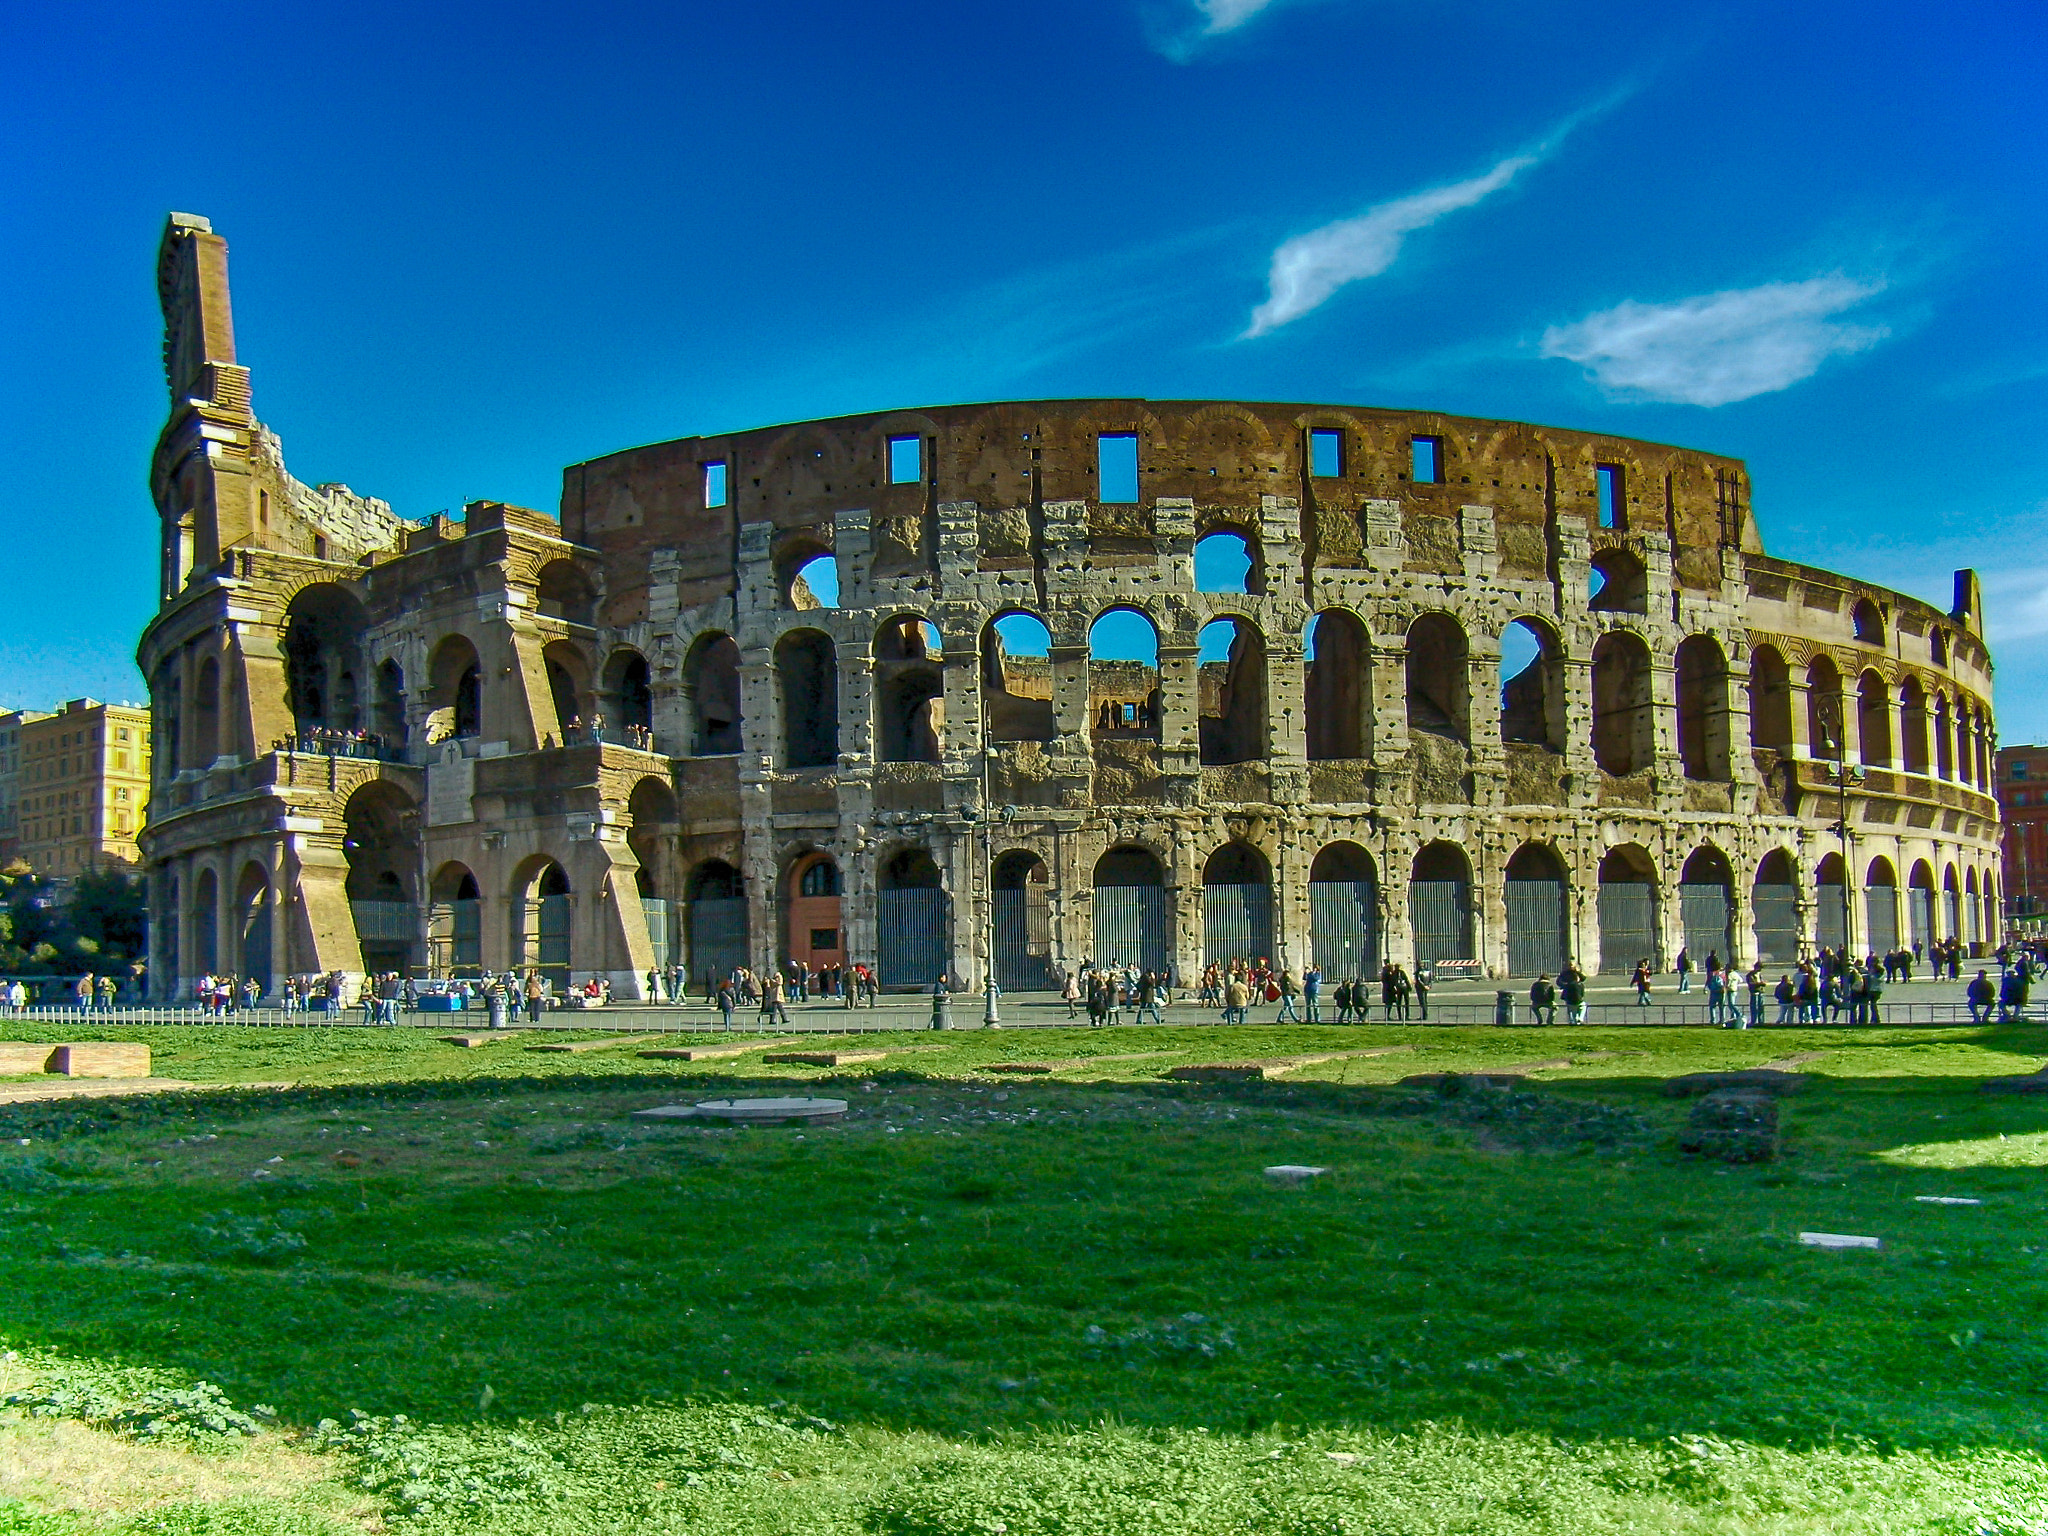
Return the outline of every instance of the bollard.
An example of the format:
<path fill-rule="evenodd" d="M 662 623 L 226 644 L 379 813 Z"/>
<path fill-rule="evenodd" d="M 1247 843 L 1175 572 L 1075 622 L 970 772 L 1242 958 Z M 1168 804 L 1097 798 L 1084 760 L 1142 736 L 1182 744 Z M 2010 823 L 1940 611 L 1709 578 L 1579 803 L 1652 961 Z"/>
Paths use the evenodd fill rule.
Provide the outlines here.
<path fill-rule="evenodd" d="M 1513 994 L 1506 990 L 1497 990 L 1495 995 L 1494 1024 L 1501 1026 L 1511 1025 L 1513 1021 Z"/>
<path fill-rule="evenodd" d="M 942 985 L 933 991 L 930 1029 L 935 1031 L 952 1029 L 952 1024 L 950 1013 L 950 994 Z"/>

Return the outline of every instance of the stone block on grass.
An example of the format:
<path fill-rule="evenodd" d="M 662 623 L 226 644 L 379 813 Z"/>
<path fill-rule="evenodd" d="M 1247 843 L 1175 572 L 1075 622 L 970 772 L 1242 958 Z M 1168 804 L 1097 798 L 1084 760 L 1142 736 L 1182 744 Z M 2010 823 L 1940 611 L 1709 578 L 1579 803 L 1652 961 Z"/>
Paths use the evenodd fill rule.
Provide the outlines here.
<path fill-rule="evenodd" d="M 1877 1250 L 1883 1246 L 1880 1238 L 1869 1236 L 1802 1231 L 1798 1236 L 1802 1245 L 1835 1250 L 1862 1249 Z"/>
<path fill-rule="evenodd" d="M 819 1067 L 835 1067 L 884 1059 L 888 1053 L 880 1051 L 786 1051 L 767 1054 L 762 1057 L 763 1063 L 808 1065 Z"/>
<path fill-rule="evenodd" d="M 1196 1082 L 1226 1082 L 1265 1081 L 1266 1067 L 1256 1063 L 1211 1063 L 1178 1066 L 1167 1069 L 1161 1076 L 1174 1080 Z"/>
<path fill-rule="evenodd" d="M 146 1044 L 94 1042 L 57 1045 L 49 1056 L 48 1071 L 69 1077 L 121 1078 L 148 1078 L 151 1072 L 151 1048 Z"/>
<path fill-rule="evenodd" d="M 0 1075 L 16 1075 L 46 1072 L 54 1048 L 46 1043 L 0 1042 Z"/>

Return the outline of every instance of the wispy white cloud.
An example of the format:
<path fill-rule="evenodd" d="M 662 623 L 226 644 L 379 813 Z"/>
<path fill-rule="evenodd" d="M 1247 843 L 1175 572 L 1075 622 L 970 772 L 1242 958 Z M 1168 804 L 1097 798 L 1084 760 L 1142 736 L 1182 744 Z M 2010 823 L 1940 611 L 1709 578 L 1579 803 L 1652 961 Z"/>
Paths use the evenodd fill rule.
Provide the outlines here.
<path fill-rule="evenodd" d="M 1578 362 L 1602 388 L 1647 399 L 1714 407 L 1786 388 L 1814 374 L 1829 357 L 1866 350 L 1890 334 L 1883 325 L 1853 325 L 1834 318 L 1884 291 L 1884 282 L 1859 282 L 1839 274 L 1700 295 L 1658 305 L 1627 301 L 1571 324 L 1549 327 L 1542 340 L 1543 355 Z"/>
<path fill-rule="evenodd" d="M 1538 163 L 1541 151 L 1507 157 L 1481 176 L 1385 202 L 1356 217 L 1341 220 L 1283 242 L 1271 256 L 1268 298 L 1254 310 L 1245 337 L 1257 337 L 1311 312 L 1347 283 L 1381 274 L 1394 264 L 1408 235 L 1431 226 L 1450 213 L 1473 206 L 1509 185 L 1519 173 Z"/>
<path fill-rule="evenodd" d="M 1202 35 L 1215 36 L 1234 30 L 1274 4 L 1277 0 L 1194 0 L 1194 6 L 1203 18 Z"/>

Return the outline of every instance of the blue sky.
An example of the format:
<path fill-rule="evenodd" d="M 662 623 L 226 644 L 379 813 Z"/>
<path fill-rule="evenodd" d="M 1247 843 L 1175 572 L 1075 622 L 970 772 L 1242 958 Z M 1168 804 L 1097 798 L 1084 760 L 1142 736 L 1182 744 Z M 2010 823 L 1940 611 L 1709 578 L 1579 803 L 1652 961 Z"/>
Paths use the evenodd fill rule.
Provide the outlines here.
<path fill-rule="evenodd" d="M 0 702 L 140 694 L 129 655 L 154 602 L 155 538 L 146 463 L 163 411 L 151 258 L 166 210 L 202 212 L 231 240 L 241 357 L 301 479 L 343 481 L 416 517 L 484 496 L 554 507 L 562 464 L 644 441 L 843 412 L 983 398 L 1089 395 L 1269 398 L 1421 407 L 1613 431 L 1746 457 L 1767 547 L 1947 602 L 1952 566 L 1976 564 L 1989 586 L 2004 739 L 2048 739 L 2048 200 L 2042 196 L 2048 16 L 2039 5 L 1750 4 L 1671 7 L 1444 0 L 1044 0 L 1032 5 L 243 5 L 133 5 L 12 6 L 0 21 L 6 241 L 0 338 L 8 411 L 0 527 L 16 557 L 0 633 Z"/>

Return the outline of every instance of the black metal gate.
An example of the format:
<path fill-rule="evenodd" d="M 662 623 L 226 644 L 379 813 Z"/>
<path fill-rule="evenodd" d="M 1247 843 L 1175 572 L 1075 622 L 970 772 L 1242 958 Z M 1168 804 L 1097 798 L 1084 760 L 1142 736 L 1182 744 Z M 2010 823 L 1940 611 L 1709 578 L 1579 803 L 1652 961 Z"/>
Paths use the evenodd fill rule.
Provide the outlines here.
<path fill-rule="evenodd" d="M 1331 980 L 1375 976 L 1381 965 L 1377 885 L 1370 881 L 1351 882 L 1314 882 L 1310 883 L 1311 950 L 1315 964 Z"/>
<path fill-rule="evenodd" d="M 1475 959 L 1469 883 L 1461 880 L 1451 881 L 1411 881 L 1409 888 L 1409 904 L 1416 965 L 1433 965 L 1439 961 Z"/>
<path fill-rule="evenodd" d="M 1896 887 L 1889 885 L 1872 885 L 1866 888 L 1866 929 L 1864 937 L 1864 952 L 1884 955 L 1898 949 L 1898 907 Z"/>
<path fill-rule="evenodd" d="M 1818 946 L 1825 948 L 1840 948 L 1845 942 L 1844 890 L 1840 885 L 1822 883 L 1816 886 L 1815 924 Z"/>
<path fill-rule="evenodd" d="M 1273 954 L 1271 886 L 1263 884 L 1204 885 L 1204 962 L 1222 964 L 1233 958 L 1271 958 Z"/>
<path fill-rule="evenodd" d="M 1924 887 L 1912 887 L 1909 892 L 1909 917 L 1910 929 L 1907 939 L 1907 945 L 1931 943 L 1935 937 L 1933 929 L 1933 891 Z"/>
<path fill-rule="evenodd" d="M 1601 883 L 1598 894 L 1598 917 L 1600 932 L 1600 969 L 1603 974 L 1629 975 L 1639 961 L 1647 960 L 1654 970 L 1661 967 L 1662 959 L 1657 926 L 1655 890 L 1648 882 L 1617 882 Z"/>
<path fill-rule="evenodd" d="M 1517 879 L 1504 882 L 1508 972 L 1513 976 L 1555 975 L 1563 966 L 1566 950 L 1565 925 L 1566 901 L 1563 881 Z"/>
<path fill-rule="evenodd" d="M 1710 953 L 1716 955 L 1725 966 L 1732 961 L 1732 901 L 1727 888 L 1720 884 L 1688 883 L 1679 885 L 1680 914 L 1685 944 L 1695 969 L 1703 972 Z"/>
<path fill-rule="evenodd" d="M 1163 886 L 1143 885 L 1095 886 L 1093 892 L 1093 961 L 1100 967 L 1131 965 L 1162 974 L 1168 969 L 1169 947 L 1166 894 Z"/>
<path fill-rule="evenodd" d="M 999 987 L 1005 991 L 1043 990 L 1051 986 L 1051 933 L 1049 909 L 1042 886 L 1035 891 L 1031 888 L 999 888 L 994 891 L 994 971 Z"/>
<path fill-rule="evenodd" d="M 734 970 L 749 963 L 747 903 L 744 898 L 697 898 L 688 904 L 689 964 L 692 981 L 699 986 L 729 977 Z"/>
<path fill-rule="evenodd" d="M 1801 945 L 1801 935 L 1798 917 L 1798 887 L 1791 885 L 1759 883 L 1753 887 L 1752 915 L 1759 960 L 1767 964 L 1787 965 L 1798 961 Z"/>
<path fill-rule="evenodd" d="M 936 887 L 880 890 L 877 907 L 878 932 L 877 962 L 881 983 L 884 987 L 930 989 L 940 976 L 951 973 L 947 934 L 947 897 L 944 890 Z"/>

